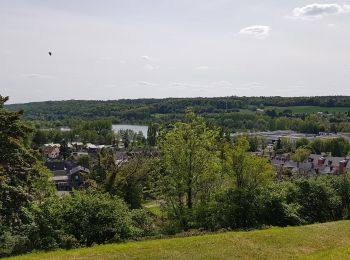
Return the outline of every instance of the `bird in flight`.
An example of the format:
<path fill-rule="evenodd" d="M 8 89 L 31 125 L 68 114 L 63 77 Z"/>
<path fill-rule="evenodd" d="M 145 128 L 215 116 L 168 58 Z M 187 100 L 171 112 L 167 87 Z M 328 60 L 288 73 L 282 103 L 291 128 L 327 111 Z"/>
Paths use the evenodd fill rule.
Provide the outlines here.
<path fill-rule="evenodd" d="M 52 52 L 48 52 L 48 53 L 51 57 L 52 53 Z"/>

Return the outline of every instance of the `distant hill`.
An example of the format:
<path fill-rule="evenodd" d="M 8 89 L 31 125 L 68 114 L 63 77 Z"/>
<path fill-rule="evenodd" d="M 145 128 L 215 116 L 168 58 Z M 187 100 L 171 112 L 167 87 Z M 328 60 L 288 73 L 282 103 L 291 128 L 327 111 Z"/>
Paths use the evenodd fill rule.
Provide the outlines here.
<path fill-rule="evenodd" d="M 67 259 L 234 259 L 293 259 L 300 257 L 303 259 L 328 259 L 334 255 L 334 259 L 350 259 L 350 253 L 349 249 L 350 241 L 350 221 L 335 222 L 297 227 L 275 228 L 264 230 L 244 232 L 231 232 L 209 235 L 167 239 L 154 240 L 105 245 L 67 251 L 59 251 L 47 253 L 37 253 L 11 258 L 20 260 L 39 259 L 48 259 L 52 260 Z"/>
<path fill-rule="evenodd" d="M 155 118 L 164 116 L 171 120 L 184 113 L 186 108 L 192 107 L 195 112 L 199 114 L 211 114 L 232 113 L 240 111 L 254 111 L 258 108 L 268 107 L 270 109 L 274 107 L 285 108 L 293 106 L 302 106 L 306 109 L 295 110 L 299 112 L 304 110 L 307 112 L 317 110 L 317 108 L 311 109 L 306 108 L 309 106 L 327 108 L 334 108 L 341 107 L 347 109 L 350 105 L 350 96 L 301 97 L 239 97 L 234 96 L 230 97 L 200 98 L 177 98 L 155 99 L 129 99 L 102 101 L 92 100 L 91 101 L 85 100 L 51 101 L 7 105 L 6 107 L 10 109 L 23 109 L 25 118 L 31 120 L 47 120 L 80 119 L 109 118 L 116 122 L 148 122 Z"/>

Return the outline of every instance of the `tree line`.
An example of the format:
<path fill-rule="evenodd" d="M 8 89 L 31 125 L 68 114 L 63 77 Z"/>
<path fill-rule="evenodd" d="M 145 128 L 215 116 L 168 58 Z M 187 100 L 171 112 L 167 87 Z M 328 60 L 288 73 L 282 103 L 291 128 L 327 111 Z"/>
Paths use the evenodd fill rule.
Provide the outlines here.
<path fill-rule="evenodd" d="M 189 106 L 197 114 L 202 115 L 207 121 L 235 132 L 252 130 L 259 131 L 292 129 L 296 131 L 315 134 L 321 131 L 336 132 L 345 132 L 350 131 L 350 112 L 341 112 L 333 113 L 328 116 L 304 113 L 294 113 L 287 107 L 292 106 L 350 107 L 350 96 L 309 97 L 234 97 L 208 98 L 184 98 L 150 99 L 95 101 L 74 100 L 64 101 L 50 101 L 8 105 L 8 109 L 23 109 L 25 119 L 31 122 L 37 128 L 47 127 L 54 128 L 61 126 L 67 126 L 74 128 L 83 121 L 106 120 L 115 124 L 122 123 L 140 124 L 149 125 L 155 123 L 159 124 L 172 123 L 185 118 L 184 110 Z M 283 111 L 278 112 L 274 107 L 286 107 Z"/>

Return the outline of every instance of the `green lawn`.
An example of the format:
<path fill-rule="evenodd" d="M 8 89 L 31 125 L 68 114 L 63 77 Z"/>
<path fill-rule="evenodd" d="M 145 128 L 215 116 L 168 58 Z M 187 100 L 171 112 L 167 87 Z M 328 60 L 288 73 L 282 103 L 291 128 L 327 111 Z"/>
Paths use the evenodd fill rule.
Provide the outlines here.
<path fill-rule="evenodd" d="M 143 204 L 143 207 L 148 210 L 155 215 L 159 217 L 163 216 L 162 215 L 161 206 L 159 201 L 153 200 L 155 201 L 149 201 Z"/>
<path fill-rule="evenodd" d="M 98 246 L 67 251 L 57 251 L 46 253 L 40 253 L 30 254 L 19 257 L 11 258 L 12 259 L 49 259 L 53 260 L 58 259 L 230 259 L 234 258 L 245 259 L 294 259 L 299 257 L 309 259 L 317 259 L 322 258 L 327 259 L 332 255 L 336 259 L 350 258 L 350 221 L 335 222 L 298 227 L 274 228 L 263 230 L 244 232 L 231 232 L 208 235 L 179 238 L 152 240 L 137 242 L 131 242 L 120 244 L 114 244 Z"/>
<path fill-rule="evenodd" d="M 265 107 L 265 110 L 274 109 L 275 109 L 279 112 L 281 112 L 287 109 L 291 110 L 294 113 L 308 113 L 327 112 L 325 111 L 332 112 L 346 112 L 350 111 L 350 107 L 329 107 L 309 106 L 290 106 L 288 107 Z"/>
<path fill-rule="evenodd" d="M 303 257 L 299 258 L 307 260 L 306 259 L 310 260 L 317 259 L 325 259 L 323 260 L 330 259 L 350 259 L 350 246 L 348 246 L 346 247 L 339 248 L 323 251 L 319 252 Z"/>

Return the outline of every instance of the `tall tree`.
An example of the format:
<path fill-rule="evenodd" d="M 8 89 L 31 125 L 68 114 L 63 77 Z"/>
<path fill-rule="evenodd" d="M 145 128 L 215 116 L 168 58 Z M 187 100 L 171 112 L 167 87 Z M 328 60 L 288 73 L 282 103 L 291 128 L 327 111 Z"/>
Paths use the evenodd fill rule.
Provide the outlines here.
<path fill-rule="evenodd" d="M 305 161 L 310 155 L 311 151 L 309 149 L 305 148 L 298 148 L 292 156 L 293 157 L 291 157 L 293 161 L 297 162 L 298 166 L 298 168 L 300 163 Z"/>
<path fill-rule="evenodd" d="M 156 144 L 157 130 L 156 126 L 152 125 L 150 125 L 147 131 L 147 141 L 150 146 L 155 146 Z"/>
<path fill-rule="evenodd" d="M 219 134 L 217 130 L 212 130 L 207 127 L 203 118 L 195 115 L 191 110 L 187 110 L 186 118 L 188 123 L 181 122 L 175 123 L 175 128 L 164 135 L 160 145 L 163 154 L 162 161 L 163 159 L 164 174 L 162 181 L 163 191 L 175 217 L 183 219 L 184 213 L 189 212 L 196 206 L 201 203 L 205 203 L 210 195 L 213 187 L 216 183 L 219 166 L 218 157 L 215 144 L 216 139 Z M 188 223 L 185 219 L 182 224 L 186 227 Z"/>
<path fill-rule="evenodd" d="M 45 196 L 46 192 L 46 185 L 50 185 L 48 173 L 36 160 L 31 150 L 27 145 L 26 139 L 32 130 L 24 124 L 20 119 L 22 115 L 22 111 L 15 112 L 4 109 L 4 104 L 9 98 L 0 96 L 0 226 L 16 229 L 20 227 L 25 218 L 25 209 L 32 202 Z"/>
<path fill-rule="evenodd" d="M 227 150 L 227 161 L 226 168 L 228 173 L 232 178 L 234 183 L 234 187 L 241 189 L 248 190 L 253 192 L 260 187 L 264 186 L 272 179 L 273 171 L 272 167 L 265 158 L 261 158 L 249 152 L 249 144 L 248 140 L 244 137 L 238 139 L 234 145 Z"/>
<path fill-rule="evenodd" d="M 67 143 L 66 140 L 63 139 L 60 144 L 60 154 L 64 159 L 65 160 L 70 156 L 71 152 L 70 148 L 69 148 Z"/>
<path fill-rule="evenodd" d="M 91 179 L 94 180 L 101 189 L 107 192 L 111 192 L 112 189 L 116 179 L 117 178 L 118 168 L 116 164 L 113 151 L 108 149 L 103 149 L 99 152 L 98 152 L 96 160 L 92 166 Z"/>

